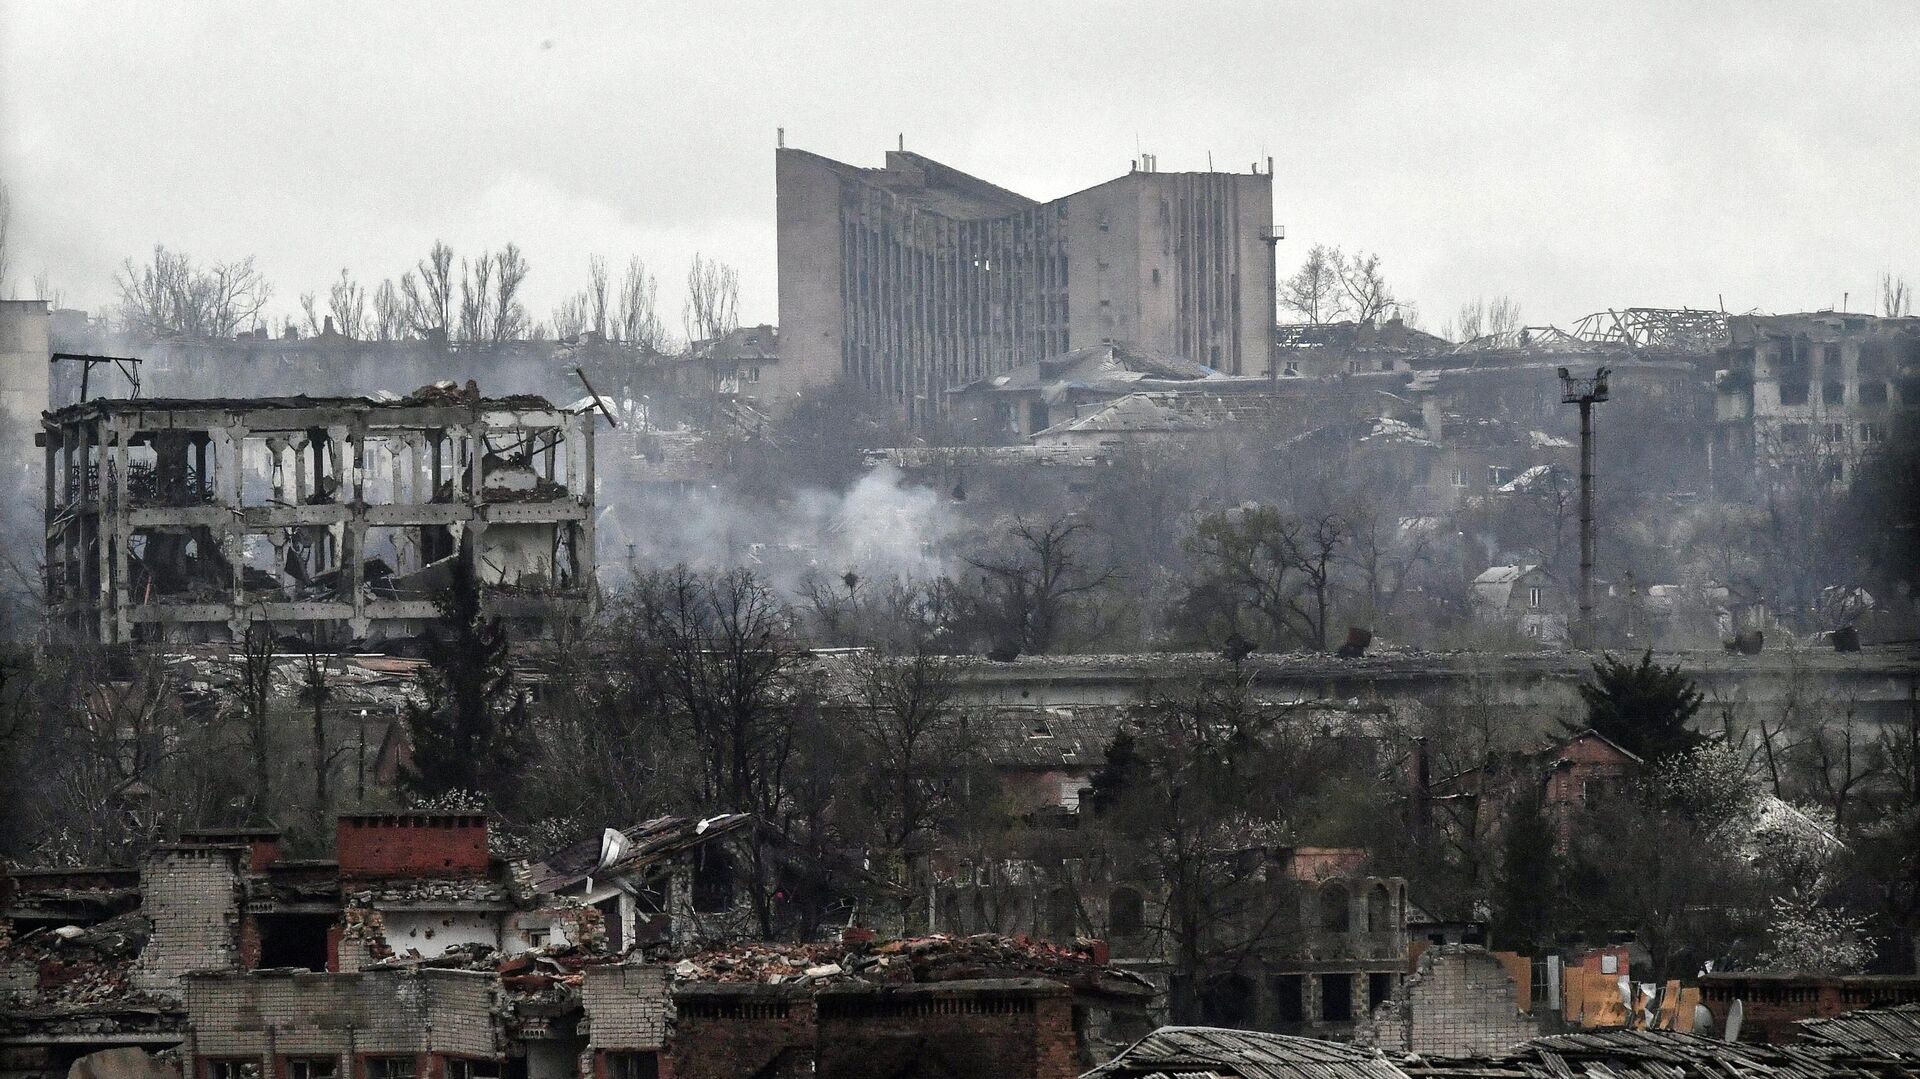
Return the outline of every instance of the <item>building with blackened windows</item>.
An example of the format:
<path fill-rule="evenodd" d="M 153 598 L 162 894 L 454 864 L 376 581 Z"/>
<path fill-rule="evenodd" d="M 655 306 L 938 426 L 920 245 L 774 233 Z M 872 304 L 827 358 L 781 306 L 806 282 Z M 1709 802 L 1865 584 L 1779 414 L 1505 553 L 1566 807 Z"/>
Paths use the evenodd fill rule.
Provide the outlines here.
<path fill-rule="evenodd" d="M 1162 173 L 1144 156 L 1127 175 L 1049 202 L 1035 201 L 909 151 L 888 152 L 882 169 L 855 166 L 784 147 L 777 152 L 781 386 L 767 400 L 845 376 L 886 396 L 911 420 L 943 412 L 945 391 L 1072 349 L 1115 344 L 1189 359 L 1228 374 L 1266 375 L 1270 364 L 1274 315 L 1272 179 L 1269 171 Z"/>

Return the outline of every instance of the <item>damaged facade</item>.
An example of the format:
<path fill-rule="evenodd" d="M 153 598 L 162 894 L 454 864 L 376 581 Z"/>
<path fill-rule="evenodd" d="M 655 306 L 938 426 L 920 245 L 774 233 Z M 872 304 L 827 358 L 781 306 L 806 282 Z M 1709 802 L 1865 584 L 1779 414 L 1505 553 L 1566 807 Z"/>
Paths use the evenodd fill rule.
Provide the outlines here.
<path fill-rule="evenodd" d="M 1862 457 L 1876 451 L 1889 439 L 1895 413 L 1920 403 L 1920 317 L 1877 318 L 1861 314 L 1822 312 L 1813 314 L 1728 316 L 1728 340 L 1717 354 L 1715 449 L 1725 463 L 1717 472 L 1737 492 L 1748 479 L 1776 469 L 1798 470 L 1835 480 L 1848 480 Z"/>
<path fill-rule="evenodd" d="M 1048 202 L 1037 202 L 904 149 L 887 154 L 883 169 L 858 167 L 784 147 L 776 155 L 782 378 L 793 388 L 846 379 L 879 392 L 911 420 L 944 413 L 946 390 L 1046 357 L 1107 343 L 1169 353 L 1229 374 L 1262 374 L 1271 363 L 1273 264 L 1266 242 L 1273 236 L 1271 172 L 1159 173 L 1147 156 L 1127 176 Z"/>
<path fill-rule="evenodd" d="M 582 613 L 594 572 L 593 420 L 535 397 L 483 398 L 470 387 L 432 386 L 404 399 L 302 397 L 219 400 L 96 400 L 60 409 L 44 419 L 46 494 L 45 570 L 50 618 L 106 643 L 240 640 L 254 620 L 319 638 L 341 633 L 356 640 L 411 635 L 437 616 L 436 600 L 453 579 L 453 558 L 468 560 L 488 611 L 533 630 Z"/>

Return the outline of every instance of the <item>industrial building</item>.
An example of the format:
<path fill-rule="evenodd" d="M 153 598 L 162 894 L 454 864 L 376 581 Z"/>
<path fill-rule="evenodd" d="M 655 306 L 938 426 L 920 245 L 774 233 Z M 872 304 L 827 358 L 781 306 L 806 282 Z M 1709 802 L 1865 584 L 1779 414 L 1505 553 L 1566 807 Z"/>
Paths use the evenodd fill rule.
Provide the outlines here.
<path fill-rule="evenodd" d="M 905 149 L 887 153 L 884 168 L 863 168 L 783 146 L 776 157 L 781 394 L 847 377 L 886 396 L 909 420 L 943 412 L 945 391 L 1049 356 L 1109 344 L 1178 357 L 1230 374 L 1263 375 L 1271 369 L 1275 277 L 1271 171 L 1161 173 L 1147 154 L 1123 177 L 1047 202 L 1032 200 Z"/>
<path fill-rule="evenodd" d="M 540 397 L 481 398 L 471 382 L 464 391 L 448 383 L 402 398 L 94 399 L 47 414 L 39 441 L 45 448 L 45 572 L 49 621 L 106 643 L 238 640 L 256 620 L 316 639 L 410 637 L 439 615 L 437 602 L 454 579 L 455 559 L 465 559 L 482 594 L 483 609 L 537 635 L 551 621 L 582 614 L 594 566 L 592 417 L 557 408 Z"/>

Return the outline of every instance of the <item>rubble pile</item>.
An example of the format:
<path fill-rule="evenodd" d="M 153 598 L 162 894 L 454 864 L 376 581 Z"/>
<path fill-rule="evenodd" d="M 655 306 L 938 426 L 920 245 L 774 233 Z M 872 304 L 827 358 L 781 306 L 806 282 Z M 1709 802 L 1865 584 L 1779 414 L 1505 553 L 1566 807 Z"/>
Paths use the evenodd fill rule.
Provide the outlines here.
<path fill-rule="evenodd" d="M 31 968 L 35 974 L 33 991 L 15 988 L 14 998 L 43 1005 L 65 1006 L 86 1005 L 125 1000 L 134 995 L 130 983 L 131 966 L 149 939 L 152 923 L 144 916 L 134 912 L 88 927 L 66 926 L 34 931 L 8 943 L 0 952 L 0 968 Z"/>
<path fill-rule="evenodd" d="M 503 904 L 509 901 L 507 889 L 493 881 L 473 879 L 443 878 L 411 878 L 382 882 L 377 886 L 360 888 L 350 891 L 343 897 L 349 907 L 371 908 L 375 907 L 438 906 L 449 904 Z"/>
<path fill-rule="evenodd" d="M 448 969 L 472 971 L 497 975 L 503 988 L 516 999 L 547 997 L 577 992 L 583 981 L 585 968 L 619 962 L 623 957 L 593 948 L 574 945 L 558 945 L 504 954 L 485 944 L 467 943 L 450 947 L 437 957 L 423 958 L 416 953 L 390 956 L 363 968 L 369 970 L 420 969 Z"/>
<path fill-rule="evenodd" d="M 878 983 L 938 982 L 1007 977 L 1043 977 L 1077 987 L 1093 987 L 1114 974 L 1107 966 L 1108 954 L 1105 942 L 1082 940 L 1068 947 L 1029 939 L 986 934 L 959 936 L 939 934 L 877 943 L 852 937 L 840 944 L 745 944 L 719 951 L 705 951 L 685 956 L 674 965 L 677 980 L 730 983 L 807 984 L 854 980 Z"/>

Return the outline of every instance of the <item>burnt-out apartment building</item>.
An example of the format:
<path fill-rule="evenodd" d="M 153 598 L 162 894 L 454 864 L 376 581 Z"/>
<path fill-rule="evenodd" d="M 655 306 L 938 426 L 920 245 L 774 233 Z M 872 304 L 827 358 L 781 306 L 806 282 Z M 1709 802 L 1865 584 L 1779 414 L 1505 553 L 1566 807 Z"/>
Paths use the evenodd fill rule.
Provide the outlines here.
<path fill-rule="evenodd" d="M 1848 481 L 1860 460 L 1884 447 L 1897 414 L 1920 403 L 1920 317 L 1878 318 L 1866 314 L 1829 312 L 1773 316 L 1749 315 L 1728 317 L 1728 342 L 1719 350 L 1716 383 L 1716 478 L 1723 488 L 1740 485 L 1750 477 L 1783 471 L 1816 473 L 1830 480 Z"/>
<path fill-rule="evenodd" d="M 312 637 L 362 640 L 409 636 L 438 615 L 437 600 L 455 579 L 456 563 L 469 568 L 485 609 L 532 633 L 581 611 L 594 569 L 592 419 L 533 396 L 482 398 L 470 382 L 465 390 L 441 383 L 404 397 L 189 399 L 96 399 L 54 411 L 44 419 L 46 585 L 51 618 L 108 643 L 234 641 L 255 621 Z"/>
<path fill-rule="evenodd" d="M 1049 356 L 1106 343 L 1173 355 L 1230 374 L 1265 375 L 1270 365 L 1273 329 L 1272 180 L 1270 171 L 1160 173 L 1147 155 L 1126 176 L 1050 201 L 1032 200 L 905 149 L 888 153 L 883 168 L 857 167 L 800 150 L 781 148 L 776 159 L 782 394 L 846 377 L 882 393 L 911 419 L 943 410 L 945 391 Z"/>

